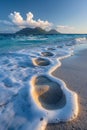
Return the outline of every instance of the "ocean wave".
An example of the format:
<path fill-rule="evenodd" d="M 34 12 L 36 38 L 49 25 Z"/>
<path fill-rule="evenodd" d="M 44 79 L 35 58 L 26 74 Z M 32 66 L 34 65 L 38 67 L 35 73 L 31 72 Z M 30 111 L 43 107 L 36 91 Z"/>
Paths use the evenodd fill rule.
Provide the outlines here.
<path fill-rule="evenodd" d="M 75 41 L 79 43 L 83 43 L 87 42 L 87 38 L 85 37 L 79 37 L 81 38 L 76 38 Z"/>

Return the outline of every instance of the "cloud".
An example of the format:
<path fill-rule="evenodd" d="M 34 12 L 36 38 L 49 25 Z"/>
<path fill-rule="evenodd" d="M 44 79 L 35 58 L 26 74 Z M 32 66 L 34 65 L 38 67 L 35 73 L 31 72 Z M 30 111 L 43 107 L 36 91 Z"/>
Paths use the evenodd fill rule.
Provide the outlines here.
<path fill-rule="evenodd" d="M 13 12 L 15 13 L 11 13 L 9 16 L 10 20 L 11 18 L 12 23 L 21 28 L 26 27 L 40 27 L 44 29 L 49 29 L 52 25 L 53 24 L 47 21 L 45 21 L 38 19 L 39 20 L 34 20 L 34 15 L 30 12 L 26 14 L 26 20 L 24 20 L 20 13 L 21 12 Z"/>
<path fill-rule="evenodd" d="M 9 26 L 13 25 L 13 23 L 6 20 L 0 20 L 1 25 L 2 24 L 9 25 Z"/>
<path fill-rule="evenodd" d="M 76 29 L 75 31 L 75 27 L 69 26 L 58 25 L 57 28 L 57 30 L 63 33 L 75 33 Z"/>

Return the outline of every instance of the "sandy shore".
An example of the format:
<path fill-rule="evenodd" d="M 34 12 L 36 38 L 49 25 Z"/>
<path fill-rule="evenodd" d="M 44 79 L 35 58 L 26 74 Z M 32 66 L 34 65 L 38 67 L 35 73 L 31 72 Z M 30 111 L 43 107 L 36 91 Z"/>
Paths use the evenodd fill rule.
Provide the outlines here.
<path fill-rule="evenodd" d="M 73 121 L 65 123 L 53 124 L 48 124 L 46 128 L 46 130 L 87 130 L 87 49 L 80 51 L 75 53 L 75 55 L 66 59 L 62 60 L 61 63 L 62 61 L 62 66 L 54 71 L 53 74 L 55 76 L 63 80 L 64 80 L 64 81 L 67 85 L 67 87 L 74 91 L 78 94 L 79 98 L 79 114 L 77 118 Z"/>

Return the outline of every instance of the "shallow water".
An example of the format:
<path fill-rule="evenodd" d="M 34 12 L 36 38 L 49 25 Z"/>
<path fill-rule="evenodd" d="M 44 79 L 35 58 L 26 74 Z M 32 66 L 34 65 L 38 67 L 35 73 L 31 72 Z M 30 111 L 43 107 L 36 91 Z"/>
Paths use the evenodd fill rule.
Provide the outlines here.
<path fill-rule="evenodd" d="M 43 126 L 45 126 L 49 121 L 54 122 L 56 122 L 56 117 L 54 112 L 53 110 L 53 115 L 51 114 L 49 110 L 45 110 L 42 108 L 40 109 L 35 103 L 32 98 L 31 90 L 31 86 L 30 82 L 33 76 L 37 75 L 41 75 L 44 74 L 49 75 L 49 70 L 58 63 L 58 58 L 62 58 L 69 55 L 73 55 L 74 47 L 81 44 L 87 44 L 87 35 L 54 35 L 24 36 L 7 36 L 1 35 L 0 38 L 0 129 L 5 130 L 17 129 L 18 130 L 29 130 L 33 129 L 37 130 Z M 72 116 L 68 115 L 63 116 L 63 114 L 67 108 L 70 113 L 73 106 L 74 105 L 69 106 L 69 102 L 68 100 L 67 106 L 66 108 L 65 108 L 59 111 L 57 116 L 59 116 L 57 122 L 60 121 L 65 120 L 69 120 Z M 42 66 L 35 64 L 34 59 L 38 59 L 39 58 L 43 58 L 47 60 L 50 64 L 46 66 Z M 42 52 L 48 52 L 45 54 L 49 54 L 47 53 L 50 52 L 54 55 L 49 56 L 49 55 L 42 55 Z M 43 121 L 40 121 L 40 117 L 41 119 L 43 115 L 44 118 Z M 71 103 L 73 104 L 73 102 L 71 97 Z M 68 92 L 65 92 L 68 94 L 65 94 L 69 96 Z M 46 113 L 50 113 L 47 116 Z M 36 128 L 35 127 L 36 124 L 38 124 Z"/>

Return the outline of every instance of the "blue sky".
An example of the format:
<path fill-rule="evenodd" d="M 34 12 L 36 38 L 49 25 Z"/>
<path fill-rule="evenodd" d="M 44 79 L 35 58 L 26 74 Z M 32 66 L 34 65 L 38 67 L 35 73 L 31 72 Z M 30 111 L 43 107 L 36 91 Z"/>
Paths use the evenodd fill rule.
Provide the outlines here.
<path fill-rule="evenodd" d="M 4 1 L 0 1 L 0 32 L 14 32 L 22 28 L 27 27 L 34 27 L 38 26 L 44 28 L 42 29 L 46 29 L 55 28 L 61 32 L 68 33 L 87 33 L 87 0 L 42 0 L 13 0 L 15 1 L 9 0 L 2 0 Z"/>

